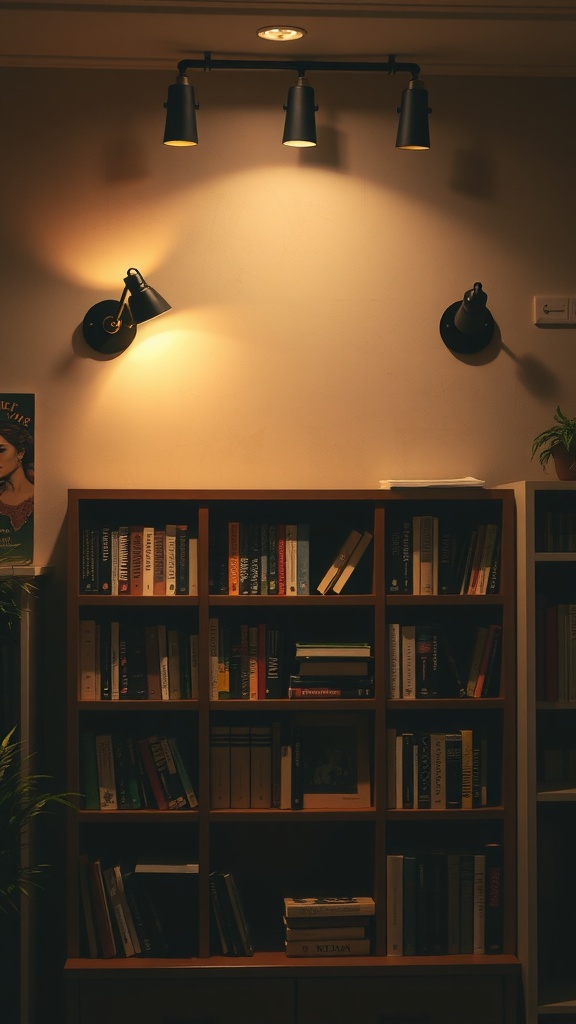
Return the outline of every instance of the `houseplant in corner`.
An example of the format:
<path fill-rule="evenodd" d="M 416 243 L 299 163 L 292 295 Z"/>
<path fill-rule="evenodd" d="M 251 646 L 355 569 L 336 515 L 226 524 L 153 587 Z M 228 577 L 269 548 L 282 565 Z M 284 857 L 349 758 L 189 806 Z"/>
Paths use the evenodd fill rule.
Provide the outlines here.
<path fill-rule="evenodd" d="M 537 435 L 532 442 L 532 458 L 539 452 L 539 462 L 545 470 L 549 460 L 553 458 L 558 479 L 563 480 L 576 480 L 576 417 L 570 418 L 564 415 L 557 405 L 553 425 Z"/>
<path fill-rule="evenodd" d="M 42 865 L 31 863 L 23 865 L 21 857 L 22 846 L 32 820 L 45 811 L 51 804 L 69 804 L 67 795 L 50 791 L 47 776 L 31 771 L 31 754 L 23 749 L 16 735 L 16 726 L 12 725 L 6 735 L 0 737 L 0 939 L 6 915 L 19 910 L 20 894 L 29 894 L 30 885 L 42 870 Z M 0 576 L 0 641 L 4 643 L 16 643 L 16 627 L 22 615 L 22 594 L 35 592 L 34 583 L 16 576 Z M 2 679 L 2 686 L 18 686 L 17 680 Z"/>

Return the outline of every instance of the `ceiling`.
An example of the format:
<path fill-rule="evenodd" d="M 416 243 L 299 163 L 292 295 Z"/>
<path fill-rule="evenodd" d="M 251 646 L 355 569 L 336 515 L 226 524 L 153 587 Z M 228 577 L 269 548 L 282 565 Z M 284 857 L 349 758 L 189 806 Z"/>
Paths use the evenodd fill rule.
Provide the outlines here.
<path fill-rule="evenodd" d="M 405 0 L 345 0 L 335 3 L 313 0 L 219 0 L 19 0 L 0 0 L 0 67 L 173 69 L 182 57 L 198 57 L 208 50 L 215 56 L 294 58 L 386 59 L 389 54 L 420 65 L 423 74 L 535 75 L 576 76 L 576 0 L 455 0 L 450 4 L 438 0 L 416 3 Z M 290 43 L 265 43 L 255 35 L 260 26 L 275 23 L 295 24 L 306 29 L 304 40 Z"/>

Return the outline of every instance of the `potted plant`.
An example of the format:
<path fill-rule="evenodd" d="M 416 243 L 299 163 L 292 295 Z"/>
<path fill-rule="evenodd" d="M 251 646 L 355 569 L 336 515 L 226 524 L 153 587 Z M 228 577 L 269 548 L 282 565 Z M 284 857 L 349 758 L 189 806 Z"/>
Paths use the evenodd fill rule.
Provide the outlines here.
<path fill-rule="evenodd" d="M 534 439 L 532 445 L 532 459 L 539 451 L 539 462 L 545 470 L 551 456 L 554 461 L 557 475 L 559 480 L 576 480 L 576 417 L 570 418 L 564 415 L 557 405 L 553 425 L 540 433 Z"/>
<path fill-rule="evenodd" d="M 34 877 L 43 871 L 43 865 L 31 863 L 23 864 L 21 856 L 23 843 L 27 837 L 27 831 L 33 819 L 44 812 L 52 804 L 69 804 L 67 794 L 49 792 L 48 777 L 31 771 L 31 755 L 24 751 L 16 736 L 15 724 L 0 741 L 0 927 L 6 912 L 18 912 L 20 895 L 29 893 Z M 16 576 L 0 576 L 0 637 L 9 642 L 21 617 L 21 599 L 23 593 L 33 593 L 36 588 L 32 582 Z"/>

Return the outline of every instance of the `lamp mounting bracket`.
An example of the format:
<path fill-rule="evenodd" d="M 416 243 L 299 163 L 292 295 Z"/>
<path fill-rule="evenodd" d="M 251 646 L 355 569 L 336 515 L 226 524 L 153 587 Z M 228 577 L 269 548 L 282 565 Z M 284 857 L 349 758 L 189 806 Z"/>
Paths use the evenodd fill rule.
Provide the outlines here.
<path fill-rule="evenodd" d="M 184 58 L 177 64 L 179 76 L 184 76 L 189 69 L 212 70 L 283 70 L 294 71 L 301 75 L 306 71 L 331 71 L 344 72 L 348 71 L 385 73 L 393 75 L 399 72 L 409 73 L 414 80 L 420 75 L 420 67 L 417 63 L 397 61 L 395 55 L 390 55 L 386 61 L 364 61 L 304 60 L 283 60 L 238 58 L 213 58 L 211 51 L 205 51 L 203 57 L 193 58 Z"/>

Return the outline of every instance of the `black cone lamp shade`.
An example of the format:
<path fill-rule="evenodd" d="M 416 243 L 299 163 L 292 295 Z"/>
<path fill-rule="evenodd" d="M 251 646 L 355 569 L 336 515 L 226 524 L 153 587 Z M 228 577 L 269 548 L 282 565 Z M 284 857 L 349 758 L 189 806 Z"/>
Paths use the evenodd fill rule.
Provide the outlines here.
<path fill-rule="evenodd" d="M 167 103 L 165 103 L 166 113 L 165 129 L 163 141 L 165 145 L 182 147 L 198 145 L 198 137 L 196 121 L 196 110 L 198 106 L 195 101 L 194 89 L 186 75 L 180 75 L 175 83 L 169 86 Z"/>
<path fill-rule="evenodd" d="M 131 343 L 136 335 L 137 324 L 151 319 L 169 310 L 171 306 L 157 291 L 147 284 L 140 272 L 135 268 L 130 267 L 124 280 L 125 286 L 120 301 L 106 300 L 96 304 L 88 311 L 83 322 L 83 334 L 86 341 L 91 348 L 102 354 L 115 355 L 125 350 Z"/>
<path fill-rule="evenodd" d="M 495 326 L 492 315 L 486 307 L 487 297 L 480 282 L 476 282 L 471 290 L 465 293 L 463 300 L 452 304 L 444 313 L 440 322 L 440 331 L 443 341 L 450 350 L 459 354 L 473 354 L 483 350 L 490 342 L 494 334 Z"/>
<path fill-rule="evenodd" d="M 428 115 L 430 111 L 428 104 L 428 93 L 422 81 L 418 79 L 412 79 L 402 94 L 401 105 L 398 109 L 400 115 L 396 141 L 396 148 L 407 150 L 426 150 L 430 148 L 430 141 Z"/>
<path fill-rule="evenodd" d="M 300 76 L 297 83 L 289 89 L 288 98 L 285 108 L 286 114 L 282 143 L 288 147 L 303 148 L 316 146 L 317 142 L 316 133 L 315 112 L 318 108 L 315 104 L 314 89 L 308 85 L 306 77 Z"/>

